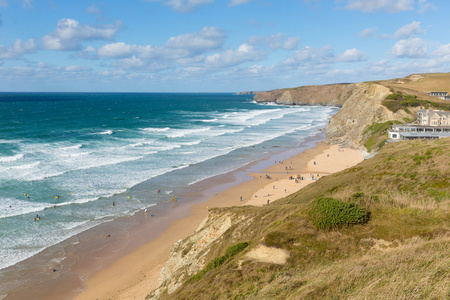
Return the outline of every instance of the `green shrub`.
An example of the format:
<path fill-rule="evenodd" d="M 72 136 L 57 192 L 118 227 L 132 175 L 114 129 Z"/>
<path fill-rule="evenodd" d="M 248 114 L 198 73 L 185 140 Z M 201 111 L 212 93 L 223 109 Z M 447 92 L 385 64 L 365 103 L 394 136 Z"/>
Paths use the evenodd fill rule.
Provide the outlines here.
<path fill-rule="evenodd" d="M 417 99 L 417 95 L 406 95 L 400 92 L 396 92 L 387 96 L 382 102 L 385 107 L 394 113 L 401 109 L 405 110 L 407 113 L 411 113 L 406 107 L 416 107 L 421 106 L 427 109 L 431 107 L 436 108 L 434 109 L 450 110 L 450 105 L 443 104 L 426 100 Z"/>
<path fill-rule="evenodd" d="M 353 203 L 348 203 L 329 197 L 319 197 L 311 203 L 308 211 L 308 215 L 312 223 L 319 229 L 327 229 L 338 228 L 346 225 L 348 226 L 356 224 L 365 223 L 369 220 L 369 214 L 355 204 Z"/>

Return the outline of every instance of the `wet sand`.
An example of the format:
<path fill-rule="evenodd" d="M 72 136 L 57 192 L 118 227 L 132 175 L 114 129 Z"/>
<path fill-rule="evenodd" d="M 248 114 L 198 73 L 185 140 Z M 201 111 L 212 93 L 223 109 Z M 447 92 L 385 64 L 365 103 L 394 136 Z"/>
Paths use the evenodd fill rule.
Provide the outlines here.
<path fill-rule="evenodd" d="M 87 289 L 74 298 L 78 300 L 87 299 L 142 299 L 159 285 L 159 273 L 169 255 L 171 246 L 178 240 L 185 238 L 194 232 L 208 213 L 208 208 L 247 205 L 255 205 L 260 206 L 284 197 L 299 190 L 308 184 L 314 183 L 319 174 L 319 178 L 355 165 L 363 160 L 363 153 L 350 149 L 340 149 L 337 145 L 331 146 L 319 142 L 316 146 L 290 158 L 285 159 L 281 162 L 273 160 L 268 168 L 261 172 L 247 174 L 253 179 L 236 184 L 235 180 L 222 176 L 217 177 L 218 182 L 210 181 L 206 182 L 213 187 L 206 191 L 198 198 L 211 197 L 205 202 L 198 203 L 190 207 L 190 214 L 180 219 L 171 222 L 164 231 L 149 242 L 139 247 L 135 250 L 108 264 L 105 264 L 101 270 L 90 276 L 87 282 Z M 231 185 L 228 189 L 215 193 L 214 185 L 226 186 L 227 184 Z M 292 176 L 296 179 L 299 175 L 301 180 L 288 179 Z M 148 218 L 148 214 L 143 213 L 143 218 Z"/>

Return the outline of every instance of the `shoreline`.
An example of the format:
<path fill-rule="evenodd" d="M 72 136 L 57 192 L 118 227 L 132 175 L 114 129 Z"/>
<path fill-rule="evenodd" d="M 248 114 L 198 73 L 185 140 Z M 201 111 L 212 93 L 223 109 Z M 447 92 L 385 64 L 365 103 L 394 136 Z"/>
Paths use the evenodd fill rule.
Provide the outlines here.
<path fill-rule="evenodd" d="M 315 146 L 289 158 L 284 158 L 282 163 L 273 161 L 271 165 L 259 172 L 251 172 L 246 175 L 254 178 L 237 184 L 236 184 L 223 191 L 216 194 L 205 202 L 198 203 L 191 206 L 189 215 L 170 224 L 168 228 L 153 240 L 117 260 L 113 265 L 98 272 L 87 281 L 87 289 L 73 298 L 77 300 L 100 298 L 98 299 L 143 299 L 146 295 L 159 286 L 160 272 L 169 256 L 172 245 L 177 241 L 185 238 L 195 231 L 208 214 L 208 208 L 253 205 L 259 206 L 267 204 L 267 200 L 274 201 L 294 193 L 309 184 L 315 182 L 311 175 L 325 176 L 334 173 L 358 163 L 364 159 L 360 151 L 346 148 L 342 150 L 336 145 L 328 145 L 316 140 Z M 303 176 L 303 180 L 296 181 L 287 177 L 294 176 Z M 269 179 L 264 175 L 270 175 Z"/>
<path fill-rule="evenodd" d="M 184 189 L 185 193 L 177 203 L 169 201 L 161 202 L 149 208 L 149 212 L 146 216 L 143 209 L 131 216 L 122 217 L 99 225 L 78 234 L 58 244 L 46 249 L 38 254 L 15 265 L 2 270 L 0 286 L 0 299 L 22 299 L 32 295 L 34 299 L 72 299 L 86 288 L 86 281 L 102 270 L 109 268 L 118 260 L 154 240 L 175 222 L 191 215 L 192 206 L 202 203 L 232 187 L 251 180 L 247 174 L 260 171 L 273 164 L 273 159 L 285 159 L 312 147 L 326 138 L 323 131 L 307 138 L 295 147 L 275 153 L 257 160 L 248 162 L 240 168 L 202 180 Z M 155 219 L 150 216 L 156 214 Z M 54 268 L 58 272 L 51 272 Z M 196 229 L 197 225 L 189 234 Z"/>

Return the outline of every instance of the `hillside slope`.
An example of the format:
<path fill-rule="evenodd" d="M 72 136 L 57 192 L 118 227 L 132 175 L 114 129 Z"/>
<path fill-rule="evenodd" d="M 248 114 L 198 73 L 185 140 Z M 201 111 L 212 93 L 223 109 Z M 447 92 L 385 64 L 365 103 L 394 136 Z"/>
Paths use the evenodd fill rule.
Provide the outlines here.
<path fill-rule="evenodd" d="M 432 141 L 414 141 L 388 144 L 376 156 L 340 173 L 324 177 L 294 194 L 264 207 L 238 207 L 214 209 L 195 234 L 174 245 L 169 262 L 165 267 L 162 285 L 147 298 L 156 299 L 311 299 L 350 298 L 363 299 L 376 297 L 385 298 L 429 298 L 442 299 L 450 297 L 450 171 L 450 138 Z M 365 218 L 357 220 L 356 225 L 341 225 L 333 219 L 330 227 L 321 230 L 317 218 L 330 218 L 314 209 L 321 199 L 326 199 L 327 210 L 349 208 L 349 213 L 339 216 L 344 220 L 353 216 L 355 209 L 364 212 Z"/>

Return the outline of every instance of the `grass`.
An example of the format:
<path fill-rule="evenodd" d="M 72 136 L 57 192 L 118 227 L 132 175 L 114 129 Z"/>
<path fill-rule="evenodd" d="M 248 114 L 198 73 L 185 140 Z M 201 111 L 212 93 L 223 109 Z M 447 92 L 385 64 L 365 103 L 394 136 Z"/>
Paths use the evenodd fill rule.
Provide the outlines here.
<path fill-rule="evenodd" d="M 210 263 L 205 266 L 208 271 L 194 280 L 188 280 L 172 295 L 164 294 L 160 299 L 348 299 L 399 298 L 448 299 L 450 295 L 450 203 L 450 156 L 450 138 L 431 141 L 413 141 L 387 144 L 376 156 L 342 172 L 324 177 L 295 194 L 263 207 L 248 207 L 222 208 L 220 212 L 230 214 L 235 222 L 231 228 L 209 248 L 203 259 Z M 285 266 L 249 260 L 239 253 L 223 258 L 223 249 L 246 241 L 249 249 L 261 244 L 286 250 L 290 255 Z M 310 211 L 318 204 L 318 199 L 326 199 L 324 206 L 332 220 L 343 211 L 358 208 L 355 222 L 338 222 L 337 226 L 318 226 Z M 380 130 L 383 126 L 373 127 L 373 131 Z M 339 213 L 330 213 L 337 207 Z M 368 212 L 371 219 L 366 218 Z"/>
<path fill-rule="evenodd" d="M 402 122 L 396 121 L 388 121 L 381 123 L 375 123 L 367 127 L 365 131 L 365 141 L 363 144 L 366 148 L 369 153 L 373 150 L 378 150 L 385 145 L 388 136 L 387 132 L 390 127 L 395 124 L 399 124 Z"/>
<path fill-rule="evenodd" d="M 398 91 L 389 95 L 382 101 L 382 105 L 394 113 L 400 110 L 403 110 L 409 113 L 408 107 L 423 107 L 425 110 L 430 108 L 440 110 L 450 110 L 450 104 L 442 103 L 434 101 L 418 99 L 416 95 L 409 95 Z"/>
<path fill-rule="evenodd" d="M 202 279 L 205 274 L 210 271 L 221 266 L 223 264 L 230 258 L 240 252 L 248 246 L 248 242 L 242 242 L 228 248 L 223 256 L 218 257 L 212 261 L 203 269 L 198 273 L 191 277 L 187 282 L 188 283 L 194 282 L 199 280 Z"/>

